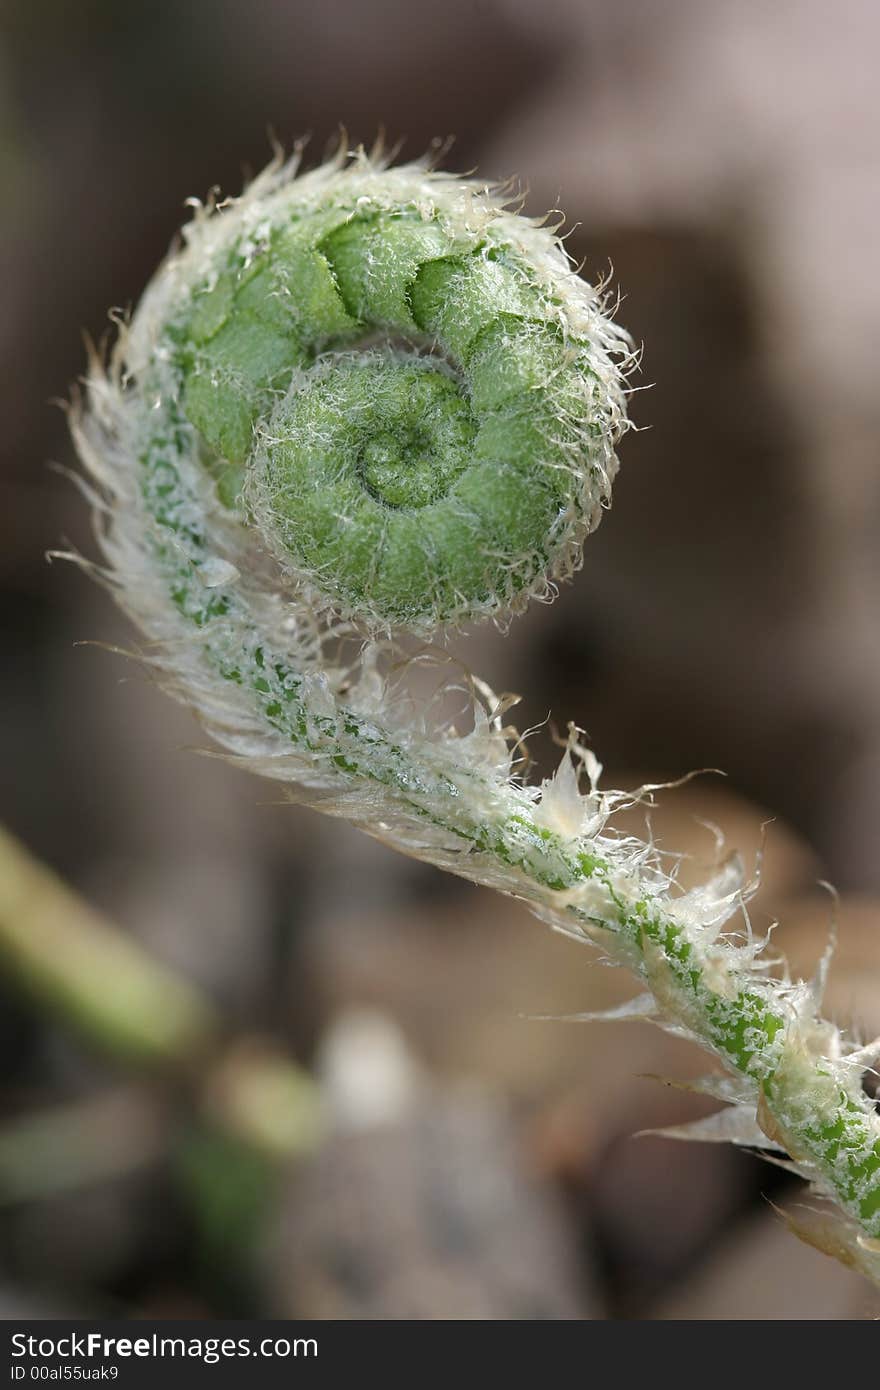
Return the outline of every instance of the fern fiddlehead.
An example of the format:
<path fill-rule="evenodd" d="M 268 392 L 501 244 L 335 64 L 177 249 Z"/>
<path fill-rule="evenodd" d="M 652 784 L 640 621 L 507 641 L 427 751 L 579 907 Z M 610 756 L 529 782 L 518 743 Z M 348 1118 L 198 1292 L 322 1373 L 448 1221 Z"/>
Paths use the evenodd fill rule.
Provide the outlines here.
<path fill-rule="evenodd" d="M 782 1149 L 805 1176 L 846 1213 L 836 1238 L 867 1273 L 880 1267 L 880 1120 L 859 1083 L 875 1052 L 850 1043 L 818 1017 L 818 990 L 775 977 L 755 943 L 724 932 L 746 890 L 731 870 L 696 892 L 681 894 L 650 849 L 615 835 L 607 820 L 622 797 L 597 789 L 597 764 L 573 735 L 557 776 L 535 788 L 514 775 L 513 751 L 491 691 L 474 681 L 471 728 L 461 735 L 405 701 L 392 676 L 402 628 L 421 638 L 455 623 L 517 611 L 578 568 L 582 543 L 608 502 L 625 415 L 621 376 L 628 341 L 605 317 L 597 294 L 574 274 L 554 233 L 511 212 L 488 188 L 413 165 L 391 169 L 360 155 L 297 177 L 295 165 L 273 166 L 223 209 L 200 210 L 123 330 L 107 370 L 93 362 L 86 410 L 73 418 L 76 445 L 102 492 L 97 515 L 108 581 L 151 645 L 146 656 L 224 747 L 261 773 L 295 785 L 298 796 L 429 862 L 526 900 L 539 917 L 629 966 L 648 988 L 635 1010 L 700 1040 L 727 1069 L 706 1087 L 730 1104 L 725 1132 L 740 1142 Z"/>

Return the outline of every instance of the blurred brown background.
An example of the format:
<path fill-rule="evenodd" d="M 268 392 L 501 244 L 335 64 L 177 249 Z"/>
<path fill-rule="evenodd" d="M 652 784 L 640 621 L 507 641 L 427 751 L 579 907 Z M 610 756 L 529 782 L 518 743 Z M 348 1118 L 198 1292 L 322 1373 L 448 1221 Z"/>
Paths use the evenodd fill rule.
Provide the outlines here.
<path fill-rule="evenodd" d="M 815 882 L 829 878 L 843 893 L 831 1008 L 863 1030 L 880 1029 L 880 568 L 877 564 L 880 304 L 874 261 L 880 197 L 880 94 L 874 73 L 880 14 L 871 0 L 665 0 L 449 0 L 441 6 L 392 0 L 151 0 L 151 4 L 6 0 L 0 12 L 2 367 L 0 614 L 4 658 L 0 734 L 7 825 L 24 843 L 214 1010 L 210 1043 L 158 1065 L 129 1063 L 23 978 L 0 951 L 0 1313 L 452 1317 L 864 1316 L 873 1306 L 866 1285 L 787 1235 L 765 1199 L 798 1198 L 781 1174 L 747 1154 L 631 1135 L 701 1113 L 699 1100 L 643 1076 L 697 1076 L 706 1065 L 690 1048 L 637 1025 L 583 1026 L 530 1019 L 619 1003 L 630 984 L 499 899 L 393 855 L 342 825 L 278 803 L 277 789 L 191 751 L 205 743 L 197 727 L 119 656 L 77 642 L 126 643 L 128 632 L 106 596 L 73 567 L 46 564 L 45 551 L 67 542 L 92 553 L 86 505 L 50 462 L 73 464 L 64 416 L 51 399 L 65 396 L 85 363 L 81 333 L 103 334 L 108 306 L 133 303 L 184 216 L 183 201 L 216 185 L 231 193 L 269 157 L 269 129 L 286 145 L 306 133 L 314 163 L 344 125 L 352 147 L 384 130 L 409 158 L 454 135 L 445 166 L 523 181 L 529 211 L 566 210 L 571 255 L 622 292 L 619 316 L 645 352 L 613 510 L 588 546 L 583 575 L 555 603 L 478 642 L 474 661 L 496 688 L 525 691 L 519 725 L 573 718 L 588 731 L 613 783 L 628 785 L 713 766 L 727 772 L 668 795 L 654 831 L 665 845 L 713 863 L 712 820 L 752 856 L 769 815 L 765 882 L 754 921 L 781 915 L 780 940 L 806 973 L 823 947 L 830 907 Z M 265 1060 L 313 1094 L 325 1118 L 320 1136 L 285 1131 L 285 1091 L 265 1084 Z M 247 1122 L 231 1121 L 233 1078 L 247 1074 Z M 545 775 L 557 756 L 546 731 L 531 746 Z"/>

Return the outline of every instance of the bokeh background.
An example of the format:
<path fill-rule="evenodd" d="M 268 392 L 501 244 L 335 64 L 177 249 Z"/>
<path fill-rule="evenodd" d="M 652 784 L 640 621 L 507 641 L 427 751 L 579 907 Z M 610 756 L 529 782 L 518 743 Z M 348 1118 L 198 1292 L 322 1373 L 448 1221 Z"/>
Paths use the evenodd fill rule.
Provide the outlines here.
<path fill-rule="evenodd" d="M 749 1153 L 632 1135 L 706 1113 L 706 1101 L 653 1079 L 698 1077 L 706 1063 L 690 1046 L 636 1024 L 589 1026 L 542 1019 L 621 1002 L 632 984 L 492 895 L 400 858 L 341 824 L 280 803 L 277 789 L 204 756 L 201 731 L 111 647 L 131 639 L 108 597 L 73 566 L 46 563 L 45 552 L 68 544 L 93 554 L 86 506 L 62 468 L 74 463 L 61 408 L 84 363 L 83 332 L 101 337 L 110 307 L 134 303 L 195 195 L 236 190 L 280 142 L 310 135 L 305 159 L 316 163 L 344 126 L 351 147 L 385 132 L 410 158 L 453 135 L 445 166 L 523 182 L 529 211 L 566 210 L 571 255 L 621 293 L 619 317 L 645 349 L 613 509 L 588 547 L 583 574 L 556 602 L 461 650 L 497 688 L 524 692 L 519 726 L 576 719 L 619 786 L 723 768 L 662 797 L 653 833 L 705 871 L 718 855 L 710 821 L 751 861 L 767 840 L 756 927 L 775 917 L 794 968 L 809 974 L 824 946 L 832 908 L 820 878 L 839 889 L 840 942 L 828 1007 L 867 1035 L 880 1031 L 880 568 L 875 537 L 880 519 L 880 291 L 875 264 L 880 195 L 880 11 L 871 0 L 447 0 L 442 6 L 403 0 L 4 1 L 0 15 L 0 392 L 0 560 L 2 817 L 21 843 L 83 898 L 64 901 L 13 845 L 0 856 L 0 1314 L 345 1317 L 852 1317 L 876 1312 L 868 1286 L 787 1234 L 772 1204 L 798 1202 L 798 1187 Z M 539 776 L 558 758 L 547 725 L 530 743 Z M 123 1024 L 102 1031 L 99 1016 L 115 1007 L 141 1041 L 126 1048 Z"/>

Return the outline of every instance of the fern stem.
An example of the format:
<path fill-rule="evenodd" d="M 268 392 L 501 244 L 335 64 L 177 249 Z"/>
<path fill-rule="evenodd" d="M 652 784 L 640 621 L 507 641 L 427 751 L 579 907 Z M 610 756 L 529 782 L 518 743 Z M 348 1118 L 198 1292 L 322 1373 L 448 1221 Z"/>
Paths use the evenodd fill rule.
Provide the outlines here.
<path fill-rule="evenodd" d="M 630 967 L 650 991 L 657 1021 L 702 1042 L 728 1071 L 717 1092 L 736 1106 L 740 1141 L 778 1149 L 850 1218 L 841 1227 L 849 1256 L 869 1273 L 880 1267 L 880 1119 L 860 1086 L 867 1055 L 818 1016 L 818 990 L 773 973 L 755 941 L 724 931 L 747 891 L 729 872 L 697 891 L 682 895 L 651 848 L 617 836 L 609 819 L 622 796 L 598 790 L 596 763 L 573 735 L 557 776 L 536 788 L 518 779 L 495 697 L 476 681 L 470 702 L 473 727 L 461 734 L 416 705 L 399 676 L 404 628 L 420 639 L 462 622 L 518 611 L 579 568 L 582 543 L 608 504 L 625 415 L 622 376 L 629 349 L 594 290 L 574 275 L 554 232 L 511 212 L 491 189 L 413 165 L 392 169 L 361 154 L 296 178 L 296 165 L 272 166 L 232 205 L 199 211 L 180 250 L 159 269 L 106 369 L 93 362 L 87 410 L 73 419 L 79 452 L 100 487 L 99 535 L 116 595 L 151 644 L 144 653 L 173 692 L 197 711 L 218 742 L 257 772 L 290 783 L 299 797 L 428 862 L 526 900 L 536 915 Z"/>

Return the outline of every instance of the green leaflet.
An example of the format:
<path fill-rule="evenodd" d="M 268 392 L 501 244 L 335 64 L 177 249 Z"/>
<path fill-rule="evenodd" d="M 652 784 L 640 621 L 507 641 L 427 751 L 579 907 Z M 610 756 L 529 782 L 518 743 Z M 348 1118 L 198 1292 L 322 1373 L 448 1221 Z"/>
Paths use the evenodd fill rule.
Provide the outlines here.
<path fill-rule="evenodd" d="M 370 213 L 354 202 L 274 227 L 262 252 L 246 259 L 238 248 L 172 329 L 184 413 L 202 436 L 204 459 L 225 504 L 249 506 L 252 519 L 338 608 L 374 625 L 430 627 L 503 608 L 567 561 L 572 538 L 604 492 L 590 436 L 602 413 L 587 342 L 564 330 L 553 295 L 540 287 L 521 255 L 497 242 L 490 225 L 478 236 L 457 236 L 415 207 Z M 401 346 L 407 334 L 419 343 Z"/>

